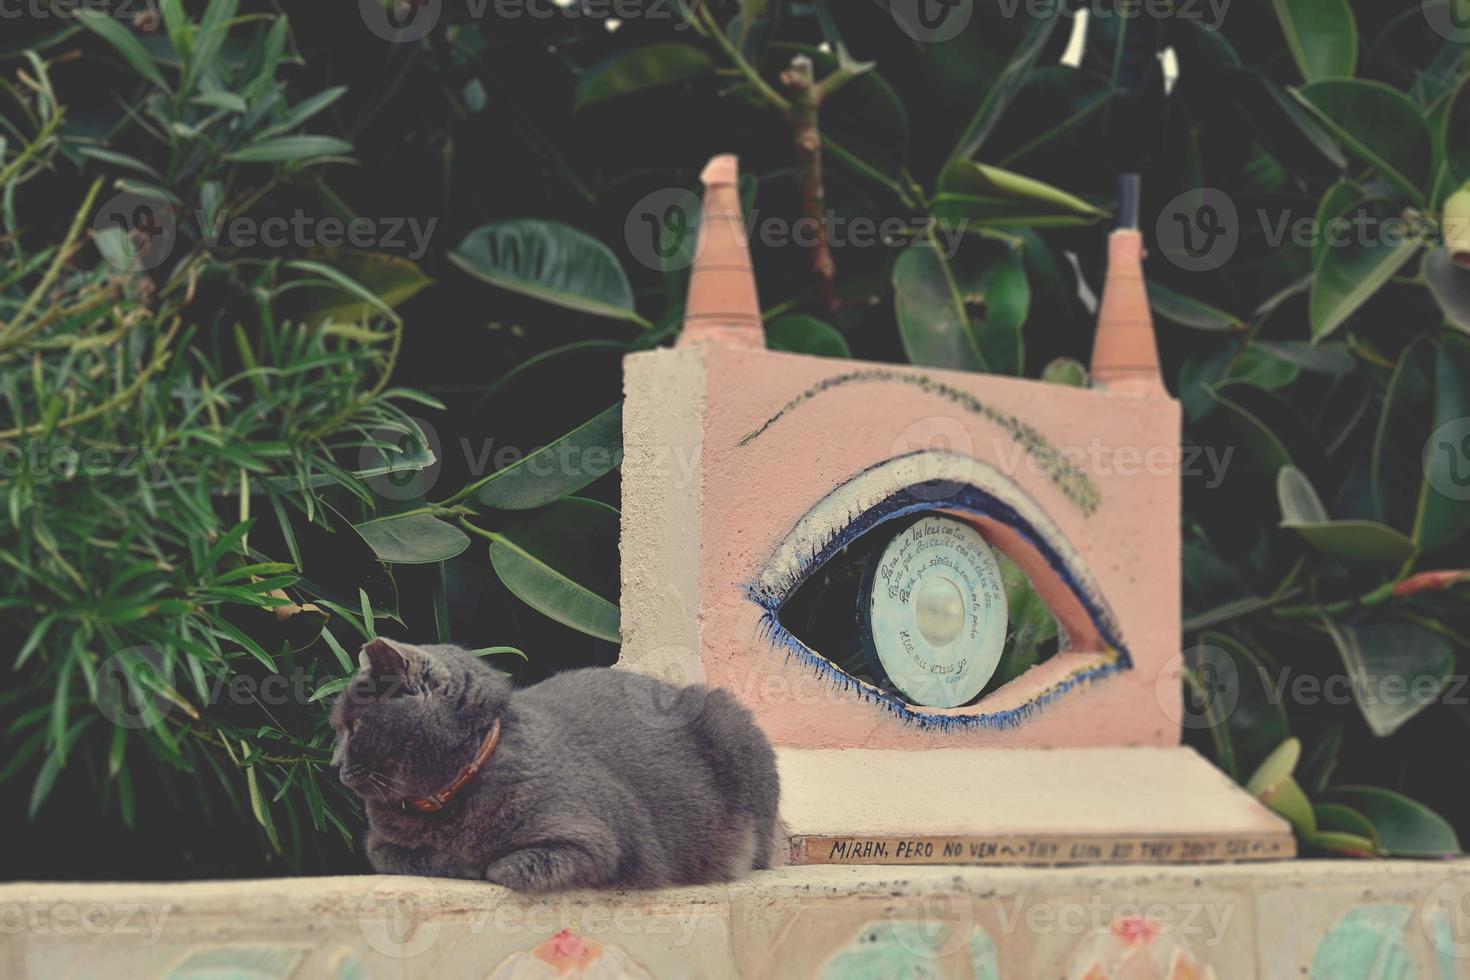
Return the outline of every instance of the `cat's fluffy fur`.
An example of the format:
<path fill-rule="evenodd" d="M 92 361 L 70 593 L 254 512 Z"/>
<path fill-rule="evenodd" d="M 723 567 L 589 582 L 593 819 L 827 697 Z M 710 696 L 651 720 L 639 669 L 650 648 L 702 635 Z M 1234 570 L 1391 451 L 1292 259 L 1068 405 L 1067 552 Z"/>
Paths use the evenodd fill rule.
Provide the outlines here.
<path fill-rule="evenodd" d="M 680 688 L 628 671 L 596 667 L 563 673 L 516 691 L 503 675 L 463 649 L 451 646 L 415 646 L 377 638 L 362 648 L 360 669 L 331 712 L 338 739 L 333 759 L 343 784 L 364 798 L 369 826 L 365 845 L 371 865 L 380 872 L 483 879 L 529 893 L 586 887 L 648 888 L 729 881 L 771 864 L 781 844 L 776 828 L 779 788 L 774 752 L 749 712 L 726 692 L 693 685 Z M 404 799 L 431 795 L 448 785 L 471 760 L 497 717 L 503 726 L 500 741 L 488 763 L 442 811 L 426 814 L 403 808 Z"/>

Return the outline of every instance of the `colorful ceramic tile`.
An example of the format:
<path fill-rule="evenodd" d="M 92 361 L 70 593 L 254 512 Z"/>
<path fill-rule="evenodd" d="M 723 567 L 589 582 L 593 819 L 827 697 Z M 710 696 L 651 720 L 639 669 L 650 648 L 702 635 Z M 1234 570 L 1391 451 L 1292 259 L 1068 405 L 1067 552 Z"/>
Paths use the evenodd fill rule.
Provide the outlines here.
<path fill-rule="evenodd" d="M 1321 941 L 1313 957 L 1310 975 L 1313 980 L 1413 980 L 1417 975 L 1412 955 L 1404 940 L 1404 928 L 1413 911 L 1407 905 L 1378 905 L 1355 908 L 1343 915 Z"/>
<path fill-rule="evenodd" d="M 585 939 L 567 928 L 529 950 L 512 954 L 504 960 L 488 975 L 487 980 L 652 980 L 651 975 L 622 948 Z"/>
<path fill-rule="evenodd" d="M 305 950 L 298 947 L 272 946 L 224 946 L 194 950 L 165 974 L 165 980 L 288 980 L 304 956 Z"/>

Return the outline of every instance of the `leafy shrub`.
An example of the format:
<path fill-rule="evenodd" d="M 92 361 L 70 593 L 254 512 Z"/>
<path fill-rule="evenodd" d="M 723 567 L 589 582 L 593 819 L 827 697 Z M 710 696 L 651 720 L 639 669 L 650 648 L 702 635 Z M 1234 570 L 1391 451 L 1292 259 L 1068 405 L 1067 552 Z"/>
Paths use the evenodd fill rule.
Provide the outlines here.
<path fill-rule="evenodd" d="M 390 466 L 381 441 L 417 429 L 386 390 L 404 323 L 380 298 L 325 261 L 214 255 L 202 242 L 181 239 L 168 257 L 151 251 L 160 239 L 140 231 L 185 198 L 218 209 L 267 200 L 273 186 L 349 146 L 340 140 L 294 134 L 335 92 L 292 106 L 283 103 L 276 73 L 288 37 L 284 18 L 258 28 L 239 68 L 225 67 L 214 56 L 232 33 L 230 4 L 215 4 L 197 25 L 166 3 L 169 31 L 180 58 L 175 85 L 123 27 L 107 18 L 84 20 L 147 80 L 136 156 L 62 136 L 63 106 L 51 84 L 52 67 L 33 54 L 11 95 L 13 150 L 3 158 L 8 253 L 0 308 L 0 443 L 7 466 L 0 488 L 0 627 L 22 681 L 4 691 L 10 749 L 1 779 L 32 772 L 27 811 L 40 813 L 61 771 L 90 773 L 101 801 L 132 827 L 140 778 L 155 789 L 159 767 L 188 795 L 219 796 L 254 815 L 271 850 L 299 852 L 308 832 L 337 830 L 349 843 L 347 794 L 320 775 L 332 748 L 323 717 L 303 704 L 233 703 L 221 688 L 271 674 L 315 691 L 322 676 L 356 667 L 324 626 L 330 610 L 361 634 L 373 615 L 365 592 L 353 587 L 348 610 L 323 583 L 306 581 L 296 527 L 347 527 L 339 512 L 373 501 L 363 479 Z M 61 242 L 33 242 L 16 206 L 19 188 L 70 154 L 128 174 L 86 244 L 105 181 L 96 179 Z M 110 207 L 123 207 L 122 223 L 108 222 Z"/>

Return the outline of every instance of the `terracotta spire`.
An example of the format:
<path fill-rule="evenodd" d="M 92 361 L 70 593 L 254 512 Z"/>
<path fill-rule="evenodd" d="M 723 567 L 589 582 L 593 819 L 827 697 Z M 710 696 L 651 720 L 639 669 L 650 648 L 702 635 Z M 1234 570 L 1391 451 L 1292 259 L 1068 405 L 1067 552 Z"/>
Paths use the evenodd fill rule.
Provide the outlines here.
<path fill-rule="evenodd" d="M 738 164 L 734 155 L 722 155 L 711 159 L 701 176 L 705 189 L 702 217 L 691 275 L 683 329 L 677 346 L 705 343 L 760 348 L 765 346 L 761 316 L 737 186 Z"/>
<path fill-rule="evenodd" d="M 1119 198 L 1119 227 L 1110 235 L 1108 268 L 1100 307 L 1090 370 L 1094 386 L 1116 391 L 1144 395 L 1166 394 L 1161 375 L 1153 325 L 1142 268 L 1143 244 L 1138 225 L 1139 184 L 1137 174 L 1121 178 Z"/>

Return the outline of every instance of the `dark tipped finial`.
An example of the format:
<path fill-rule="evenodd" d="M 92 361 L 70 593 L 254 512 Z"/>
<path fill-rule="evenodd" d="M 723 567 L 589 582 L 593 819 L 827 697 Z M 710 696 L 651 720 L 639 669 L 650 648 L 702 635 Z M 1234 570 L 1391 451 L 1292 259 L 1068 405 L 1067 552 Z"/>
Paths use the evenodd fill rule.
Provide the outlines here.
<path fill-rule="evenodd" d="M 1126 173 L 1119 176 L 1118 185 L 1117 227 L 1121 229 L 1135 229 L 1139 227 L 1140 200 L 1140 175 L 1136 173 Z"/>

